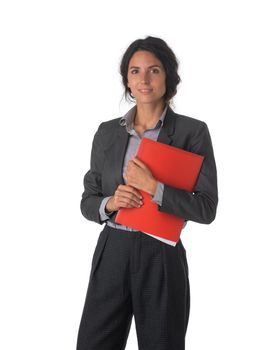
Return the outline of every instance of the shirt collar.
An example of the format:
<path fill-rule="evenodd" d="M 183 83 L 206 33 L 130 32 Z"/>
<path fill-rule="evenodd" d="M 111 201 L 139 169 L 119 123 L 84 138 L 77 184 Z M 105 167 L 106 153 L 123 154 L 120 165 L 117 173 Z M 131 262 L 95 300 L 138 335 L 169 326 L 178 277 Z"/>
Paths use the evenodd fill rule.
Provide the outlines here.
<path fill-rule="evenodd" d="M 131 132 L 133 129 L 133 122 L 136 112 L 136 110 L 137 106 L 135 105 L 122 117 L 120 118 L 119 122 L 121 126 L 125 126 L 128 132 Z M 168 106 L 168 104 L 167 103 L 158 122 L 157 123 L 154 128 L 160 127 L 163 125 L 167 110 Z"/>

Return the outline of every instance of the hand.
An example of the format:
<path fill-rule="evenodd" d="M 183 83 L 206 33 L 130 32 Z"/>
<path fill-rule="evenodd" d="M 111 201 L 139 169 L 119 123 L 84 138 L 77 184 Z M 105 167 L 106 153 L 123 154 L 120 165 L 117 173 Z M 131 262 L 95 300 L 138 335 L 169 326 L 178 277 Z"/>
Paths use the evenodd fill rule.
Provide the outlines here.
<path fill-rule="evenodd" d="M 136 207 L 140 207 L 143 203 L 141 200 L 142 196 L 140 192 L 132 186 L 120 184 L 117 188 L 114 194 L 108 201 L 106 205 L 106 209 L 109 211 L 116 211 L 123 207 L 128 208 Z"/>
<path fill-rule="evenodd" d="M 140 160 L 136 157 L 135 157 L 130 160 L 129 159 L 126 170 L 123 176 L 125 180 L 126 184 L 149 193 L 154 196 L 156 190 L 157 182 L 157 181 L 153 176 L 149 168 Z"/>

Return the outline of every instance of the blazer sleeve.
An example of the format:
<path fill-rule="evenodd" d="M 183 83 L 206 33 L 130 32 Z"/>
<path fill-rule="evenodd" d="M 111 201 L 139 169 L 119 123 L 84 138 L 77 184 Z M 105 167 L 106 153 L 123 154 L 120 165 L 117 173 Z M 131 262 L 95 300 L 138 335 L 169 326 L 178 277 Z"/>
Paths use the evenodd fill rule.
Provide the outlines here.
<path fill-rule="evenodd" d="M 103 197 L 101 180 L 104 163 L 104 153 L 102 129 L 102 122 L 98 128 L 94 136 L 92 144 L 90 163 L 90 170 L 85 174 L 84 179 L 84 190 L 81 201 L 80 205 L 81 211 L 84 217 L 89 220 L 101 224 L 102 224 L 107 220 L 102 220 L 99 210 L 101 203 L 105 197 Z"/>
<path fill-rule="evenodd" d="M 197 182 L 193 192 L 191 192 L 173 187 L 166 184 L 165 183 L 162 201 L 162 205 L 157 207 L 159 211 L 174 214 L 187 220 L 189 220 L 204 224 L 210 224 L 215 219 L 218 201 L 217 172 L 211 138 L 208 128 L 205 122 L 202 121 L 200 126 L 190 141 L 191 148 L 190 151 L 204 156 L 203 162 Z"/>

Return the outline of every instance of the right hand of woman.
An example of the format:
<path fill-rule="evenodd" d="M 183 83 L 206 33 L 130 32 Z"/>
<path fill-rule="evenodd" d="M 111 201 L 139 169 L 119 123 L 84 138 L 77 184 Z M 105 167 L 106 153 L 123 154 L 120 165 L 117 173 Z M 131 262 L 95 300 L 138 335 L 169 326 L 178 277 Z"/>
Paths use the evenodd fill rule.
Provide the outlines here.
<path fill-rule="evenodd" d="M 126 208 L 139 207 L 143 204 L 142 200 L 142 196 L 140 192 L 135 188 L 129 185 L 124 185 L 120 184 L 117 188 L 114 194 L 108 201 L 106 205 L 106 209 L 108 212 L 120 210 L 118 209 L 122 208 Z"/>

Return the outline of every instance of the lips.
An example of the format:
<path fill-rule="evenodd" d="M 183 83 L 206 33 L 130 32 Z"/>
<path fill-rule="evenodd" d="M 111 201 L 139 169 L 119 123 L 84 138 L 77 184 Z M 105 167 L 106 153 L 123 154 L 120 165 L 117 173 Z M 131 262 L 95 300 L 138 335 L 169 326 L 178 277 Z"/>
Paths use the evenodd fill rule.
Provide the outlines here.
<path fill-rule="evenodd" d="M 138 90 L 142 93 L 148 93 L 152 91 L 152 89 L 140 89 Z"/>

